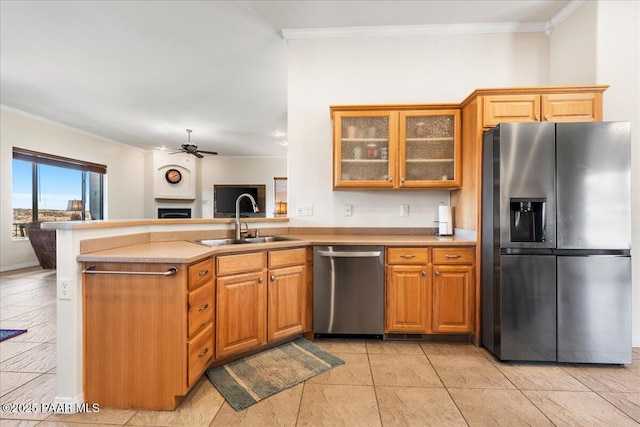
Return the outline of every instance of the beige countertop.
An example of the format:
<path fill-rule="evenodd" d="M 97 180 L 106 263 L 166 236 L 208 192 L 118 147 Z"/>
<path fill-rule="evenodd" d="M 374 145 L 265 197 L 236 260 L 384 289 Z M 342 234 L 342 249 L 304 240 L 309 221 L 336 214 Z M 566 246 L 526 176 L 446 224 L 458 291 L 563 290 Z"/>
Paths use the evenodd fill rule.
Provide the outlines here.
<path fill-rule="evenodd" d="M 211 247 L 188 241 L 167 241 L 142 243 L 105 250 L 81 254 L 76 257 L 77 261 L 88 262 L 156 263 L 171 263 L 188 264 L 209 256 L 252 251 L 279 249 L 312 245 L 372 245 L 395 246 L 475 246 L 475 240 L 467 239 L 454 236 L 442 237 L 431 235 L 374 235 L 322 234 L 290 234 L 286 236 L 297 240 L 262 243 L 253 243 L 217 246 Z"/>

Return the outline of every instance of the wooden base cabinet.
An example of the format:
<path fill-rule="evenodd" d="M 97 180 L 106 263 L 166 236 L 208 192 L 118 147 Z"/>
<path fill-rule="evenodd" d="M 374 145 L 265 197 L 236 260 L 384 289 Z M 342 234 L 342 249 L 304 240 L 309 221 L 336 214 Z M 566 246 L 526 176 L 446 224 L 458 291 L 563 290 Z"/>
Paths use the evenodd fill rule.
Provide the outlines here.
<path fill-rule="evenodd" d="M 274 251 L 269 251 L 268 320 L 268 340 L 270 341 L 301 333 L 306 330 L 306 276 L 307 272 L 306 263 L 306 248 Z"/>
<path fill-rule="evenodd" d="M 385 320 L 385 333 L 425 334 L 438 333 L 454 334 L 459 333 L 472 334 L 474 330 L 474 248 L 439 248 L 387 248 L 387 254 Z"/>
<path fill-rule="evenodd" d="M 430 298 L 428 274 L 429 253 L 427 248 L 387 248 L 387 259 L 385 301 L 385 332 L 394 333 L 427 334 L 431 331 L 430 322 Z"/>
<path fill-rule="evenodd" d="M 206 295 L 207 289 L 211 291 L 213 280 L 213 262 L 209 259 L 195 265 L 178 265 L 176 274 L 172 276 L 135 274 L 140 273 L 164 273 L 173 266 L 165 264 L 97 263 L 90 269 L 101 272 L 128 272 L 128 274 L 83 274 L 83 349 L 84 353 L 83 388 L 85 402 L 99 402 L 102 407 L 165 410 L 173 410 L 213 359 L 213 326 L 212 321 L 213 293 Z M 198 284 L 191 282 L 189 273 L 192 268 L 203 273 Z M 195 315 L 190 310 L 196 307 L 205 309 Z"/>

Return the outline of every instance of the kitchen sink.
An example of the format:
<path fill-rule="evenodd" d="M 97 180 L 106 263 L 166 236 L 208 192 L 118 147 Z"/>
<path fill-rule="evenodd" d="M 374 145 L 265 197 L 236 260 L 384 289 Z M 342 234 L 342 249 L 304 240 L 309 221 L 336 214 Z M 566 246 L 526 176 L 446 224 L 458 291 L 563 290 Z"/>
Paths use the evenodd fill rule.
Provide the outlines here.
<path fill-rule="evenodd" d="M 237 239 L 233 238 L 210 239 L 200 240 L 194 240 L 193 242 L 208 246 L 236 245 L 237 244 L 264 243 L 272 242 L 289 241 L 294 241 L 299 239 L 281 236 L 267 236 L 265 237 L 257 237 Z"/>

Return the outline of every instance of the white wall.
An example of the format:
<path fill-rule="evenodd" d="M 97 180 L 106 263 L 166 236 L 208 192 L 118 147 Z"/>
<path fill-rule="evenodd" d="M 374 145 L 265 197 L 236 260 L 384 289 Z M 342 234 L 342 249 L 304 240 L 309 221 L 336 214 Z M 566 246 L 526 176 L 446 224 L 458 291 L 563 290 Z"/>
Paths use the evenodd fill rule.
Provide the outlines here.
<path fill-rule="evenodd" d="M 460 35 L 371 38 L 289 40 L 288 128 L 289 154 L 289 200 L 291 225 L 358 227 L 374 226 L 391 227 L 433 227 L 437 216 L 437 207 L 440 202 L 449 203 L 449 193 L 445 191 L 332 191 L 332 124 L 329 111 L 329 105 L 353 104 L 459 103 L 476 88 L 547 85 L 549 73 L 549 39 L 542 33 Z M 313 217 L 295 217 L 295 205 L 313 204 Z M 410 217 L 399 217 L 400 204 L 410 204 Z M 343 216 L 343 204 L 353 204 L 353 216 Z"/>
<path fill-rule="evenodd" d="M 213 185 L 218 184 L 266 184 L 266 217 L 274 217 L 274 177 L 287 177 L 287 157 L 271 158 L 252 158 L 206 157 L 200 160 L 201 188 L 200 199 L 202 203 L 202 218 L 213 218 Z"/>
<path fill-rule="evenodd" d="M 633 346 L 640 346 L 640 257 L 637 250 L 640 246 L 640 152 L 640 25 L 640 3 L 625 1 L 599 1 L 586 3 L 556 29 L 551 38 L 551 79 L 553 84 L 566 85 L 589 83 L 611 85 L 604 95 L 604 120 L 611 121 L 623 120 L 631 122 L 632 135 L 631 154 L 632 182 L 632 249 L 637 248 L 632 252 L 633 314 Z M 592 81 L 582 81 L 588 76 L 592 76 Z"/>
<path fill-rule="evenodd" d="M 106 191 L 107 195 L 105 214 L 108 219 L 143 218 L 144 182 L 144 156 L 143 151 L 108 141 L 58 124 L 43 120 L 3 107 L 0 111 L 0 214 L 0 271 L 32 265 L 37 265 L 37 260 L 28 240 L 13 240 L 11 235 L 12 225 L 12 147 L 18 147 L 101 164 L 107 165 Z"/>

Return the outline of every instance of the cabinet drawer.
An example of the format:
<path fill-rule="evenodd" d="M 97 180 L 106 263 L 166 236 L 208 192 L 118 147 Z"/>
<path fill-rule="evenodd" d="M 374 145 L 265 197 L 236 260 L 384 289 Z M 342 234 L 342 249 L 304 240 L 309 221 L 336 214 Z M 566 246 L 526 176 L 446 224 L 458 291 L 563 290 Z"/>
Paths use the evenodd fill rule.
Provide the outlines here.
<path fill-rule="evenodd" d="M 265 252 L 256 252 L 254 253 L 247 253 L 243 254 L 219 256 L 217 259 L 217 274 L 222 275 L 246 272 L 249 272 L 262 269 L 266 267 L 266 259 Z"/>
<path fill-rule="evenodd" d="M 209 281 L 213 279 L 213 261 L 211 257 L 205 260 L 189 266 L 188 270 L 189 274 L 189 280 L 188 289 L 193 290 L 204 284 Z"/>
<path fill-rule="evenodd" d="M 268 252 L 268 268 L 274 268 L 298 265 L 304 265 L 306 261 L 306 250 L 303 248 L 297 248 L 295 249 L 273 251 Z"/>
<path fill-rule="evenodd" d="M 387 248 L 387 264 L 424 264 L 428 263 L 429 257 L 429 248 Z"/>
<path fill-rule="evenodd" d="M 209 324 L 204 330 L 193 339 L 188 342 L 188 387 L 194 384 L 205 370 L 213 359 L 213 325 Z"/>
<path fill-rule="evenodd" d="M 213 302 L 213 281 L 210 281 L 209 283 L 189 293 L 188 300 L 189 300 L 188 319 L 188 334 L 190 338 L 192 337 L 205 326 L 213 320 L 214 303 Z"/>
<path fill-rule="evenodd" d="M 433 248 L 433 264 L 472 264 L 474 261 L 474 254 L 475 250 L 472 248 Z"/>

